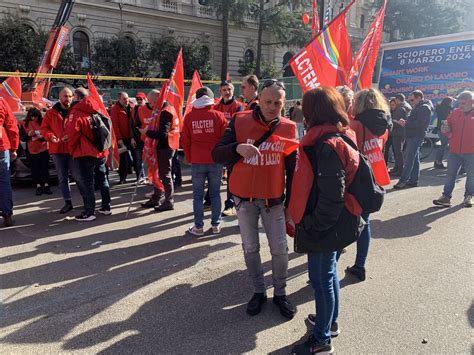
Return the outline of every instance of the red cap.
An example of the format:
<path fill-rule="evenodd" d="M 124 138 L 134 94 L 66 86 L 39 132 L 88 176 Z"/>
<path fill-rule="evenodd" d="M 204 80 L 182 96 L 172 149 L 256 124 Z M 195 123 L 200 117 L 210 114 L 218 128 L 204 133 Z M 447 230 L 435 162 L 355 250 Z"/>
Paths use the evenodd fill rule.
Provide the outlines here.
<path fill-rule="evenodd" d="M 137 94 L 136 92 L 135 98 L 137 99 L 141 98 L 139 99 L 146 99 L 146 95 L 142 92 L 138 92 Z"/>

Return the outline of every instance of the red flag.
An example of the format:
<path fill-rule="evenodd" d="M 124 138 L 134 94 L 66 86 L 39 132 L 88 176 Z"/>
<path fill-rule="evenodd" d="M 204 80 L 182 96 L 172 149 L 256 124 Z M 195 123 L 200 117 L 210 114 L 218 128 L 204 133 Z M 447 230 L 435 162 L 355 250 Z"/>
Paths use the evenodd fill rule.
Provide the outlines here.
<path fill-rule="evenodd" d="M 378 55 L 379 47 L 382 36 L 384 16 L 386 7 L 387 1 L 385 0 L 383 5 L 376 14 L 375 18 L 370 27 L 367 36 L 358 51 L 348 77 L 348 84 L 354 91 L 358 91 L 367 88 L 371 87 L 373 73 L 376 61 Z"/>
<path fill-rule="evenodd" d="M 99 113 L 105 116 L 109 119 L 111 119 L 101 97 L 91 79 L 89 73 L 87 73 L 87 80 L 89 91 L 89 96 L 93 98 L 94 100 L 98 102 L 99 106 Z M 120 159 L 119 154 L 117 141 L 114 130 L 112 125 L 112 162 L 109 158 L 107 162 L 110 168 L 111 162 L 114 168 L 118 168 Z"/>
<path fill-rule="evenodd" d="M 290 60 L 289 64 L 298 80 L 303 92 L 321 86 L 335 86 L 345 84 L 352 62 L 352 54 L 346 24 L 346 13 L 355 1 L 353 0 L 342 12 L 321 31 L 317 35 L 317 36 L 296 55 Z"/>
<path fill-rule="evenodd" d="M 231 82 L 232 81 L 231 76 L 229 72 L 227 72 L 226 79 L 226 81 Z"/>
<path fill-rule="evenodd" d="M 191 111 L 192 105 L 192 104 L 196 98 L 196 91 L 203 86 L 201 82 L 199 74 L 197 70 L 195 70 L 193 74 L 193 75 L 190 88 L 188 95 L 185 112 L 183 117 L 184 117 Z"/>
<path fill-rule="evenodd" d="M 13 112 L 18 112 L 20 109 L 22 91 L 21 80 L 19 77 L 8 77 L 4 82 L 0 84 L 0 97 L 3 97 L 10 107 Z"/>
<path fill-rule="evenodd" d="M 174 136 L 178 135 L 182 127 L 182 118 L 181 111 L 184 100 L 184 71 L 182 53 L 182 49 L 180 49 L 172 72 L 170 78 L 163 86 L 154 108 L 153 118 L 149 125 L 151 129 L 157 129 L 159 126 L 159 118 L 164 102 L 168 102 L 173 107 L 177 114 L 176 118 L 177 122 L 173 122 L 171 130 L 168 138 L 170 142 Z M 157 156 L 157 140 L 151 139 L 147 137 L 145 140 L 145 145 L 143 153 L 144 160 L 148 165 L 148 173 L 149 179 L 158 190 L 163 191 L 164 189 L 162 182 L 159 178 Z"/>

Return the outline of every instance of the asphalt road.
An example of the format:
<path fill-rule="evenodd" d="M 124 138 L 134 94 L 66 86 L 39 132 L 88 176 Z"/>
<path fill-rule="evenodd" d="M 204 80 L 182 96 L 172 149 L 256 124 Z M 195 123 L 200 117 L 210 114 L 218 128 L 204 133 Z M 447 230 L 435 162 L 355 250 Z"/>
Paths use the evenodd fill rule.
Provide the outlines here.
<path fill-rule="evenodd" d="M 159 214 L 138 208 L 149 188 L 141 185 L 129 218 L 125 216 L 133 185 L 112 187 L 113 216 L 98 216 L 97 221 L 80 223 L 71 219 L 80 209 L 65 217 L 57 214 L 62 202 L 57 186 L 52 196 L 35 197 L 33 187 L 16 186 L 14 191 L 16 227 L 0 230 L 1 296 L 0 336 L 1 354 L 24 354 L 85 353 L 118 354 L 271 353 L 284 354 L 308 332 L 304 319 L 314 308 L 312 289 L 307 285 L 306 256 L 290 253 L 288 292 L 290 298 L 299 308 L 294 320 L 284 321 L 270 299 L 259 316 L 251 317 L 244 312 L 252 291 L 243 260 L 236 218 L 227 219 L 220 237 L 208 235 L 198 238 L 185 235 L 185 231 L 193 222 L 191 192 L 188 175 L 182 188 L 177 191 L 176 210 Z M 447 209 L 433 208 L 431 201 L 440 196 L 445 173 L 433 170 L 430 163 L 424 163 L 420 187 L 399 191 L 389 191 L 382 211 L 372 216 L 373 236 L 367 266 L 367 281 L 356 284 L 343 270 L 354 262 L 355 246 L 350 246 L 338 264 L 341 285 L 340 336 L 334 340 L 335 351 L 340 354 L 437 353 L 473 353 L 474 298 L 473 262 L 474 208 L 468 209 L 461 206 L 465 177 L 461 178 L 454 192 L 454 207 Z M 271 282 L 268 246 L 262 233 L 262 251 L 268 286 Z M 74 204 L 79 205 L 80 198 L 74 186 Z"/>

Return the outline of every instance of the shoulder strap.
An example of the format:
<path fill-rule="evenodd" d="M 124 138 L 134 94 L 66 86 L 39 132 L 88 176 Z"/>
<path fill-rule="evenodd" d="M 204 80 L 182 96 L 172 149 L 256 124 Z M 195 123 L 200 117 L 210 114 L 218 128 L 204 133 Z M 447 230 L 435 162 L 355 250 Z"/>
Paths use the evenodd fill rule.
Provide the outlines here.
<path fill-rule="evenodd" d="M 316 151 L 318 151 L 326 140 L 333 137 L 337 137 L 341 138 L 350 146 L 357 151 L 358 151 L 357 145 L 348 137 L 346 135 L 335 132 L 329 132 L 331 133 L 327 133 L 320 137 L 320 138 L 316 144 Z"/>
<path fill-rule="evenodd" d="M 277 121 L 277 122 L 271 125 L 269 130 L 264 133 L 260 138 L 253 143 L 253 145 L 257 147 L 257 148 L 273 134 L 280 122 L 281 121 Z"/>

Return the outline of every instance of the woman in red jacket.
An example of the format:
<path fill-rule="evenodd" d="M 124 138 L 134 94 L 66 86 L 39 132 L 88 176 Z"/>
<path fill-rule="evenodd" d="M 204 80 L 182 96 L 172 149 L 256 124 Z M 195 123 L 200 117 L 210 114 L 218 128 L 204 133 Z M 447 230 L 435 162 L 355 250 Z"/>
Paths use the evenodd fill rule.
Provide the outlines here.
<path fill-rule="evenodd" d="M 42 119 L 42 114 L 39 109 L 32 107 L 29 110 L 25 119 L 21 123 L 20 132 L 20 136 L 23 141 L 27 142 L 27 159 L 30 164 L 33 180 L 36 184 L 36 195 L 48 194 L 48 195 L 52 194 L 49 184 L 49 173 L 48 169 L 49 161 L 48 143 L 41 134 L 40 130 Z"/>
<path fill-rule="evenodd" d="M 331 337 L 339 335 L 338 323 L 339 303 L 339 283 L 336 267 L 338 251 L 355 240 L 360 232 L 361 208 L 354 196 L 347 191 L 347 187 L 352 183 L 359 164 L 359 154 L 345 140 L 355 141 L 355 134 L 349 127 L 349 121 L 343 97 L 333 87 L 320 87 L 304 93 L 303 102 L 303 112 L 308 130 L 300 143 L 298 160 L 292 182 L 289 211 L 292 221 L 296 222 L 295 251 L 308 253 L 308 272 L 315 296 L 316 314 L 308 316 L 308 320 L 314 323 L 312 333 L 307 341 L 294 347 L 292 354 L 332 353 Z"/>

